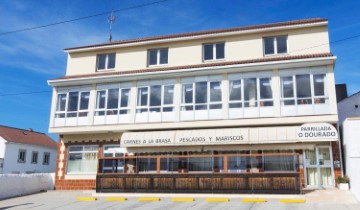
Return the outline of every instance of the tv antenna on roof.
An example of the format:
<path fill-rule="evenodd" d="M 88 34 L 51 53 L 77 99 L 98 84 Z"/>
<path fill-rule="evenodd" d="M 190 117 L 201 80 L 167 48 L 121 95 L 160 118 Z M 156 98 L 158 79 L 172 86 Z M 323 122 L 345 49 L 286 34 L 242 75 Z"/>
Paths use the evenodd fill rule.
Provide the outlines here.
<path fill-rule="evenodd" d="M 113 41 L 112 40 L 112 25 L 114 21 L 115 23 L 116 16 L 114 16 L 114 12 L 112 11 L 110 16 L 108 17 L 109 27 L 109 34 L 110 32 L 109 38 L 109 42 Z"/>

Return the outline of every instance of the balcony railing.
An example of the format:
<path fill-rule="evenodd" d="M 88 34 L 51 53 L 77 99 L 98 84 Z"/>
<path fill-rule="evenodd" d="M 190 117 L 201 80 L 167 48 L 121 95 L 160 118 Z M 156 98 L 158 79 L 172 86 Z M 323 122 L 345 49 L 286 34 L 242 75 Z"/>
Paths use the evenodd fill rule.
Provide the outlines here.
<path fill-rule="evenodd" d="M 299 154 L 277 154 L 270 154 L 243 155 L 235 154 L 211 155 L 154 156 L 133 156 L 109 158 L 103 158 L 99 160 L 99 168 L 97 178 L 97 192 L 187 192 L 218 193 L 228 192 L 229 193 L 300 193 L 301 189 L 299 167 Z"/>

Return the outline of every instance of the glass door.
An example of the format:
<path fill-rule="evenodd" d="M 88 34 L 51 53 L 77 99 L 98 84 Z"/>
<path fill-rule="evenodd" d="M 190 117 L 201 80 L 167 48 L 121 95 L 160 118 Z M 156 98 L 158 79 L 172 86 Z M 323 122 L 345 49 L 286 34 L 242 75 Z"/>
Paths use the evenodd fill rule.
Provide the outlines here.
<path fill-rule="evenodd" d="M 305 165 L 306 183 L 307 187 L 316 187 L 316 188 L 333 186 L 333 174 L 332 155 L 330 147 L 326 146 L 321 146 L 323 147 L 318 147 L 313 150 L 305 150 L 304 157 L 305 158 L 304 165 Z"/>
<path fill-rule="evenodd" d="M 332 162 L 332 156 L 330 147 L 321 147 L 317 148 L 318 153 L 319 167 L 320 185 L 324 187 L 329 186 L 333 186 L 333 177 L 332 173 L 333 169 Z"/>

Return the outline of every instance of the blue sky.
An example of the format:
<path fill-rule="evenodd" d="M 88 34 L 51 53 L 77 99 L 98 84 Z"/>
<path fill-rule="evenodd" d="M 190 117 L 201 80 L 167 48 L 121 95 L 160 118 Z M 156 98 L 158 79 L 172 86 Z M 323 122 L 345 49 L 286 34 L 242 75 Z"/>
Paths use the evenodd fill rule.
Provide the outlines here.
<path fill-rule="evenodd" d="M 317 17 L 329 18 L 329 34 L 331 42 L 354 36 L 360 35 L 360 1 L 352 0 L 346 1 L 324 0 L 313 1 L 303 0 L 267 0 L 261 1 L 221 0 L 168 0 L 168 1 L 151 6 L 116 13 L 117 18 L 113 28 L 113 40 L 117 40 L 194 31 L 261 24 Z M 0 124 L 22 128 L 31 128 L 37 131 L 47 133 L 48 129 L 51 98 L 51 92 L 23 95 L 12 95 L 4 96 L 4 94 L 44 91 L 52 91 L 46 81 L 65 75 L 67 54 L 63 52 L 64 48 L 107 42 L 108 36 L 108 29 L 107 16 L 97 17 L 35 30 L 4 35 L 0 35 Z M 157 0 L 75 0 L 36 0 L 32 1 L 24 0 L 0 0 L 0 33 L 67 20 L 151 2 Z M 349 94 L 360 91 L 360 58 L 360 37 L 331 44 L 331 51 L 337 58 L 335 69 L 335 77 L 336 83 L 347 83 Z M 57 135 L 50 135 L 53 139 L 57 140 Z"/>

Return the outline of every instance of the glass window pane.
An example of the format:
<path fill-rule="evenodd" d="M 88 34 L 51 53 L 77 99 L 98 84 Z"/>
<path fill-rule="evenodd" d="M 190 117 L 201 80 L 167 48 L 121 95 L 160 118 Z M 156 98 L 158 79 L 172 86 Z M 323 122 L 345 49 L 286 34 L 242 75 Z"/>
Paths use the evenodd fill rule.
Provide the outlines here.
<path fill-rule="evenodd" d="M 68 111 L 77 111 L 78 109 L 78 99 L 79 93 L 77 92 L 70 92 L 69 94 L 68 107 Z"/>
<path fill-rule="evenodd" d="M 150 106 L 161 106 L 161 85 L 155 85 L 150 87 Z"/>
<path fill-rule="evenodd" d="M 129 105 L 129 97 L 130 89 L 122 89 L 121 92 L 121 98 L 120 107 L 128 107 Z"/>
<path fill-rule="evenodd" d="M 325 74 L 321 74 L 317 75 L 313 75 L 314 82 L 313 86 L 314 84 L 314 92 L 315 96 L 324 96 L 325 94 L 325 86 L 324 84 Z"/>
<path fill-rule="evenodd" d="M 119 89 L 109 89 L 108 91 L 107 108 L 110 109 L 116 109 L 118 108 L 118 104 L 119 98 L 118 100 L 119 94 Z"/>
<path fill-rule="evenodd" d="M 234 80 L 230 81 L 230 101 L 237 100 L 241 100 L 241 80 Z"/>
<path fill-rule="evenodd" d="M 106 91 L 97 91 L 96 107 L 97 109 L 101 109 L 105 108 L 105 107 Z"/>
<path fill-rule="evenodd" d="M 294 96 L 293 82 L 293 78 L 291 76 L 289 77 L 281 77 L 282 91 L 282 98 L 293 98 Z"/>
<path fill-rule="evenodd" d="M 209 45 L 204 45 L 204 60 L 213 60 L 213 44 L 207 44 Z"/>
<path fill-rule="evenodd" d="M 220 102 L 222 101 L 221 88 L 221 82 L 210 82 L 210 102 Z"/>
<path fill-rule="evenodd" d="M 265 55 L 272 54 L 274 54 L 274 37 L 268 37 L 264 38 L 264 39 Z"/>
<path fill-rule="evenodd" d="M 115 67 L 115 59 L 116 61 L 115 57 L 116 59 L 116 54 L 114 53 L 110 54 L 108 54 L 108 64 L 107 68 L 110 69 L 116 68 Z"/>
<path fill-rule="evenodd" d="M 105 69 L 106 61 L 106 55 L 104 54 L 102 55 L 98 55 L 98 64 L 97 68 L 98 70 L 102 70 Z"/>
<path fill-rule="evenodd" d="M 167 64 L 168 62 L 168 49 L 160 49 L 160 64 Z"/>
<path fill-rule="evenodd" d="M 81 96 L 80 101 L 80 110 L 87 110 L 88 108 L 89 101 L 89 97 L 90 93 L 88 92 L 82 92 L 80 98 Z"/>
<path fill-rule="evenodd" d="M 167 85 L 169 86 L 164 86 L 164 103 L 163 101 L 164 105 L 166 105 L 173 104 L 174 92 L 174 85 Z"/>
<path fill-rule="evenodd" d="M 68 94 L 58 94 L 57 101 L 56 111 L 65 111 L 66 101 L 66 95 Z"/>
<path fill-rule="evenodd" d="M 296 82 L 297 94 L 297 98 L 306 98 L 311 97 L 311 92 L 310 79 L 310 75 L 296 75 Z"/>
<path fill-rule="evenodd" d="M 244 79 L 244 97 L 245 101 L 248 101 L 247 106 L 253 107 L 256 106 L 257 96 L 256 78 L 247 78 L 249 79 Z"/>
<path fill-rule="evenodd" d="M 216 45 L 216 59 L 222 59 L 226 56 L 223 55 L 225 54 L 224 49 L 224 43 L 219 43 L 217 44 Z"/>
<path fill-rule="evenodd" d="M 175 108 L 171 107 L 164 107 L 163 110 L 163 112 L 173 112 L 173 109 Z"/>
<path fill-rule="evenodd" d="M 207 109 L 207 105 L 196 105 L 195 108 L 195 110 L 206 110 Z"/>
<path fill-rule="evenodd" d="M 272 99 L 272 94 L 271 83 L 270 78 L 260 78 L 260 99 Z"/>
<path fill-rule="evenodd" d="M 193 103 L 193 84 L 183 84 L 182 93 L 182 103 Z"/>
<path fill-rule="evenodd" d="M 287 36 L 278 36 L 280 37 L 276 37 L 277 45 L 277 53 L 287 53 Z"/>
<path fill-rule="evenodd" d="M 230 103 L 229 106 L 229 108 L 241 108 L 242 107 L 242 103 Z"/>
<path fill-rule="evenodd" d="M 157 65 L 157 50 L 149 50 L 149 65 Z"/>
<path fill-rule="evenodd" d="M 138 88 L 137 106 L 147 106 L 148 104 L 148 88 L 146 87 L 141 87 L 143 88 Z"/>
<path fill-rule="evenodd" d="M 212 104 L 208 107 L 211 109 L 222 109 L 222 104 Z"/>
<path fill-rule="evenodd" d="M 195 85 L 195 103 L 207 103 L 207 83 L 206 81 L 204 82 L 196 82 Z"/>

